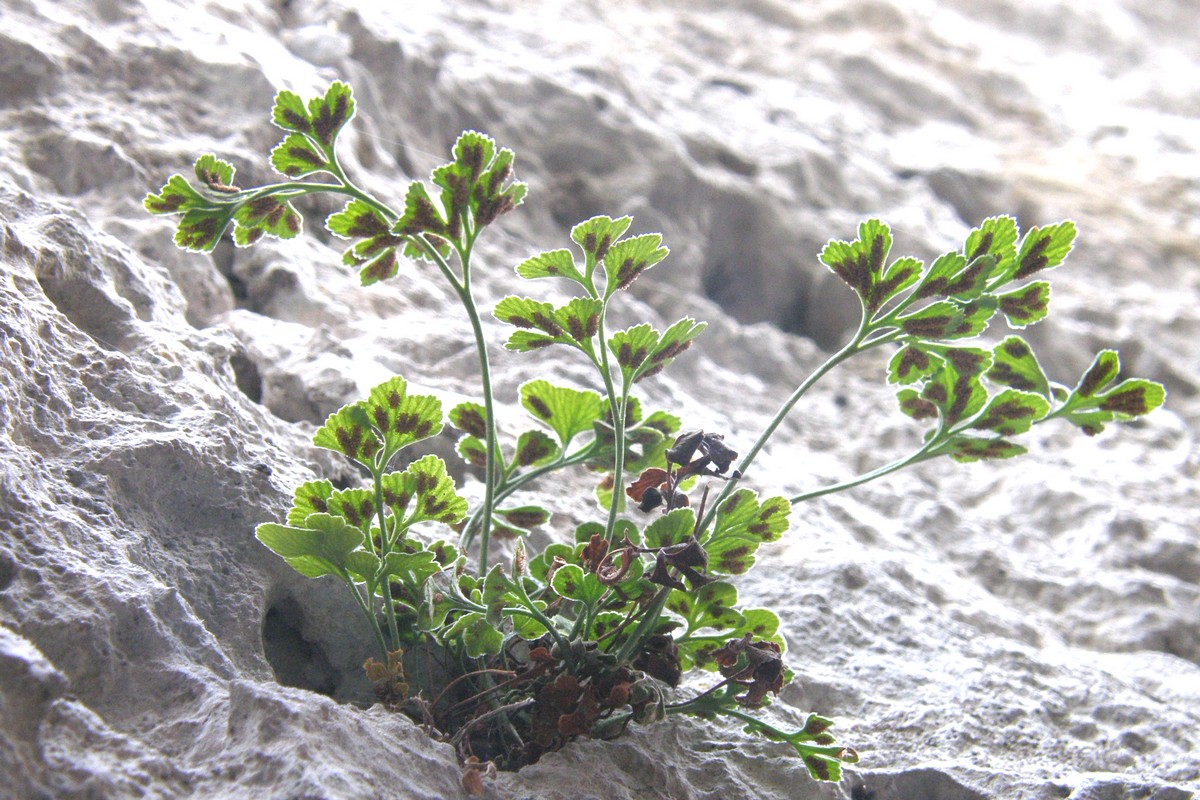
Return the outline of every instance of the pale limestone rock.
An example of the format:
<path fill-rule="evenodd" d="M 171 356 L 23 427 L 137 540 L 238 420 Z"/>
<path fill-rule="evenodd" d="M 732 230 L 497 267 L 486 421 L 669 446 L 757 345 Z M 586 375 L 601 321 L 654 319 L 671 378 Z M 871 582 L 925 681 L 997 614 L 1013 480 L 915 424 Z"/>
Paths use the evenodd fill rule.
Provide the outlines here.
<path fill-rule="evenodd" d="M 347 164 L 382 198 L 437 163 L 459 130 L 475 126 L 514 148 L 531 199 L 484 243 L 477 289 L 485 309 L 508 293 L 561 292 L 562 287 L 520 286 L 510 267 L 538 249 L 565 246 L 567 227 L 592 213 L 634 214 L 636 231 L 663 230 L 674 254 L 639 280 L 621 322 L 693 315 L 713 323 L 690 354 L 643 390 L 646 402 L 747 444 L 788 392 L 853 323 L 854 300 L 814 259 L 825 239 L 851 237 L 858 219 L 877 214 L 895 225 L 898 248 L 929 258 L 989 213 L 1018 212 L 1026 226 L 1074 216 L 1083 230 L 1078 250 L 1055 281 L 1055 317 L 1030 332 L 1053 378 L 1072 381 L 1099 346 L 1118 345 L 1130 371 L 1168 384 L 1168 410 L 1090 441 L 1058 428 L 1037 437 L 1020 462 L 964 467 L 938 462 L 798 509 L 790 536 L 766 549 L 742 599 L 780 610 L 798 678 L 771 712 L 796 725 L 810 709 L 831 715 L 865 759 L 840 787 L 812 785 L 778 747 L 686 718 L 635 731 L 619 742 L 580 742 L 488 785 L 493 798 L 1144 798 L 1186 800 L 1200 789 L 1200 549 L 1197 524 L 1200 210 L 1195 12 L 1187 3 L 987 1 L 921 5 L 881 0 L 692 5 L 465 2 L 391 9 L 338 2 L 144 4 L 128 0 L 42 4 L 14 0 L 4 10 L 0 52 L 0 791 L 17 798 L 463 797 L 453 753 L 407 720 L 373 706 L 359 665 L 372 648 L 340 586 L 303 580 L 252 539 L 254 524 L 281 516 L 295 484 L 316 474 L 351 478 L 348 468 L 309 445 L 315 422 L 394 372 L 451 402 L 476 391 L 471 338 L 434 269 L 407 265 L 394 285 L 361 289 L 320 224 L 332 201 L 306 207 L 305 238 L 200 256 L 173 250 L 169 222 L 147 218 L 137 201 L 204 150 L 230 157 L 248 182 L 268 179 L 265 154 L 278 138 L 266 115 L 277 87 L 310 93 L 337 76 L 354 84 L 361 110 L 345 138 Z M 793 492 L 849 477 L 905 452 L 918 441 L 881 382 L 882 362 L 867 359 L 817 386 L 749 477 L 763 490 Z M 488 319 L 503 425 L 521 425 L 515 390 L 538 368 L 583 385 L 589 372 L 565 355 L 502 353 L 503 327 Z M 536 492 L 566 528 L 592 514 L 587 476 L 568 476 Z M 449 459 L 454 440 L 444 435 L 430 447 Z M 467 494 L 479 484 L 456 465 Z"/>

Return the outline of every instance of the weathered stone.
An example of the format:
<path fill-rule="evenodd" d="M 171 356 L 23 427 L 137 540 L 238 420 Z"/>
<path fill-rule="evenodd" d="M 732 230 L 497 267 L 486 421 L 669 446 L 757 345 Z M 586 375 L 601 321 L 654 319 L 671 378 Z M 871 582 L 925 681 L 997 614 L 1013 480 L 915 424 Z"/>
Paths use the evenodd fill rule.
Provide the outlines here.
<path fill-rule="evenodd" d="M 797 677 L 770 712 L 796 726 L 811 709 L 829 715 L 864 758 L 838 789 L 807 782 L 784 749 L 725 726 L 673 718 L 612 742 L 579 742 L 487 785 L 496 798 L 1191 798 L 1200 788 L 1200 547 L 1196 540 L 1200 299 L 1193 274 L 1200 252 L 1195 11 L 1184 4 L 953 2 L 925 15 L 896 0 L 613 5 L 458 2 L 393 10 L 347 2 L 16 3 L 8 5 L 0 48 L 0 563 L 0 795 L 19 798 L 464 797 L 452 748 L 375 705 L 360 668 L 372 644 L 340 585 L 303 580 L 253 539 L 254 524 L 283 515 L 295 485 L 316 475 L 351 478 L 348 468 L 309 444 L 315 423 L 393 372 L 448 400 L 476 395 L 476 364 L 456 300 L 429 265 L 402 264 L 398 280 L 365 290 L 320 222 L 336 203 L 304 204 L 303 238 L 194 256 L 172 249 L 170 223 L 144 215 L 139 198 L 207 150 L 233 160 L 245 182 L 269 180 L 265 153 L 279 138 L 266 113 L 277 87 L 310 93 L 336 76 L 353 84 L 361 107 L 345 138 L 345 165 L 383 198 L 429 170 L 462 128 L 480 128 L 514 149 L 531 198 L 481 245 L 473 283 L 485 310 L 508 293 L 530 294 L 511 267 L 538 249 L 565 246 L 568 226 L 593 213 L 635 214 L 634 231 L 662 230 L 673 255 L 635 283 L 620 324 L 696 315 L 712 326 L 667 373 L 638 386 L 644 398 L 743 450 L 787 393 L 854 324 L 855 301 L 814 258 L 826 238 L 851 238 L 858 219 L 875 214 L 894 224 L 898 249 L 928 257 L 953 244 L 981 214 L 1009 209 L 1027 226 L 1073 216 L 1083 230 L 1077 251 L 1055 282 L 1053 317 L 1030 334 L 1055 380 L 1073 381 L 1099 346 L 1119 345 L 1129 370 L 1168 384 L 1168 409 L 1092 440 L 1053 428 L 1018 462 L 964 466 L 938 462 L 805 505 L 739 588 L 744 602 L 779 610 Z M 759 490 L 794 492 L 845 479 L 907 452 L 918 440 L 870 358 L 817 385 L 746 478 Z M 564 381 L 588 384 L 589 370 L 563 352 L 502 353 L 503 327 L 487 318 L 503 426 L 523 425 L 516 388 L 543 367 Z M 587 475 L 535 488 L 533 497 L 573 523 L 595 517 Z M 449 433 L 428 446 L 450 459 Z M 467 495 L 480 486 L 456 465 Z"/>

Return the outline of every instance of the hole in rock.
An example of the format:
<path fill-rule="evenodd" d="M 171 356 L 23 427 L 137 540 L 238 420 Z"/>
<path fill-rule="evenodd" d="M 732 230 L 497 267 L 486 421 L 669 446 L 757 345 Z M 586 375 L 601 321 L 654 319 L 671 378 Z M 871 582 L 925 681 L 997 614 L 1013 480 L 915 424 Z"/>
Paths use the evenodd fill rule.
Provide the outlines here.
<path fill-rule="evenodd" d="M 16 573 L 16 564 L 11 554 L 5 551 L 0 551 L 0 591 L 4 591 L 11 585 Z"/>
<path fill-rule="evenodd" d="M 239 277 L 232 273 L 224 274 L 234 296 L 240 307 L 244 307 L 248 298 L 248 289 L 244 281 Z"/>
<path fill-rule="evenodd" d="M 858 323 L 858 304 L 852 293 L 818 263 L 817 256 L 826 241 L 807 229 L 796 226 L 765 202 L 731 192 L 711 197 L 705 225 L 708 235 L 701 271 L 701 286 L 705 295 L 744 325 L 767 321 L 786 332 L 808 337 L 826 351 L 835 350 Z"/>
<path fill-rule="evenodd" d="M 303 634 L 303 612 L 299 605 L 289 597 L 269 607 L 265 616 L 262 629 L 264 653 L 280 684 L 305 689 L 332 697 L 338 688 L 339 677 L 319 644 L 307 640 Z"/>
<path fill-rule="evenodd" d="M 825 351 L 832 352 L 842 345 L 853 331 L 858 321 L 859 307 L 853 294 L 841 282 L 827 280 L 823 275 L 813 276 L 806 267 L 793 262 L 785 266 L 792 274 L 782 279 L 775 271 L 778 267 L 756 260 L 709 264 L 705 272 L 703 286 L 706 296 L 744 324 L 768 322 L 784 332 L 808 338 Z"/>
<path fill-rule="evenodd" d="M 864 784 L 857 784 L 852 787 L 850 795 L 852 800 L 877 800 L 875 793 Z"/>
<path fill-rule="evenodd" d="M 240 348 L 230 356 L 230 366 L 234 373 L 236 384 L 240 391 L 253 401 L 261 404 L 263 395 L 262 378 L 257 366 L 245 351 Z"/>

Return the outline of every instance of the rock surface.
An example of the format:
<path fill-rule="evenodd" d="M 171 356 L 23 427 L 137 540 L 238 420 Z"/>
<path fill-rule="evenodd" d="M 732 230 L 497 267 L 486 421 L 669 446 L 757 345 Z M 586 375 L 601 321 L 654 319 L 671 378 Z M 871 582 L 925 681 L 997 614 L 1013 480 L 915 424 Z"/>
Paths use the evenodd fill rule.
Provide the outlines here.
<path fill-rule="evenodd" d="M 594 213 L 634 214 L 636 231 L 662 230 L 674 254 L 636 285 L 629 318 L 701 317 L 711 323 L 696 349 L 644 392 L 649 403 L 745 443 L 853 321 L 851 295 L 814 260 L 821 245 L 872 214 L 892 222 L 900 248 L 929 258 L 990 213 L 1018 212 L 1024 226 L 1075 217 L 1082 240 L 1055 282 L 1054 315 L 1030 334 L 1053 378 L 1070 381 L 1100 346 L 1119 346 L 1129 371 L 1167 384 L 1168 409 L 1091 440 L 1060 429 L 1037 435 L 1023 461 L 965 467 L 939 461 L 805 506 L 742 587 L 743 599 L 779 609 L 798 677 L 773 710 L 791 724 L 813 709 L 834 717 L 864 761 L 839 787 L 808 783 L 780 749 L 732 730 L 676 719 L 611 743 L 583 742 L 487 784 L 490 798 L 744 798 L 1185 800 L 1200 792 L 1200 568 L 1197 424 L 1200 419 L 1200 153 L 1200 13 L 1188 2 L 998 0 L 630 3 L 463 1 L 395 11 L 343 1 L 7 2 L 0 20 L 0 795 L 17 798 L 461 798 L 454 754 L 403 718 L 360 706 L 365 635 L 339 587 L 303 580 L 252 539 L 254 524 L 281 516 L 297 482 L 341 468 L 309 445 L 315 422 L 392 373 L 451 397 L 475 392 L 469 332 L 433 271 L 409 265 L 392 285 L 361 289 L 318 222 L 333 206 L 307 206 L 308 237 L 199 257 L 174 250 L 169 223 L 145 216 L 139 199 L 205 150 L 231 158 L 248 180 L 267 179 L 264 155 L 278 137 L 265 114 L 277 87 L 310 93 L 336 77 L 354 84 L 361 108 L 345 144 L 351 169 L 383 197 L 436 164 L 460 130 L 477 127 L 514 149 L 531 199 L 486 242 L 480 305 L 521 290 L 510 267 L 536 250 L 563 245 L 568 226 Z M 763 490 L 796 491 L 849 477 L 906 452 L 917 439 L 881 383 L 882 363 L 866 359 L 820 385 L 786 424 L 752 477 Z M 580 381 L 587 375 L 567 358 L 502 354 L 500 325 L 490 326 L 499 394 L 513 415 L 516 388 L 535 368 Z M 539 490 L 566 522 L 589 514 L 583 478 Z"/>

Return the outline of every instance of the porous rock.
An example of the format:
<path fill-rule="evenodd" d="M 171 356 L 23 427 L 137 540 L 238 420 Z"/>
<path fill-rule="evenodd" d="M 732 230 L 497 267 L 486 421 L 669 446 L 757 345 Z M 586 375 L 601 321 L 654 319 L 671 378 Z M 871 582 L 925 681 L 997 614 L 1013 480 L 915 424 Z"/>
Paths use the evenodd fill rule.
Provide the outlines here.
<path fill-rule="evenodd" d="M 1042 798 L 1187 800 L 1200 789 L 1200 547 L 1197 543 L 1198 209 L 1194 11 L 1187 3 L 950 2 L 922 12 L 902 2 L 541 4 L 458 2 L 397 10 L 339 2 L 8 3 L 0 43 L 0 776 L 0 792 L 17 798 L 464 797 L 452 748 L 371 702 L 360 667 L 370 640 L 339 586 L 303 580 L 252 539 L 254 524 L 281 517 L 297 482 L 347 469 L 310 445 L 315 423 L 393 372 L 448 399 L 475 395 L 471 338 L 434 270 L 407 264 L 394 284 L 362 289 L 319 222 L 336 205 L 307 205 L 304 239 L 200 256 L 175 251 L 168 222 L 146 217 L 138 200 L 205 150 L 231 158 L 248 181 L 268 179 L 263 154 L 277 140 L 266 113 L 277 87 L 310 93 L 336 76 L 354 84 L 361 110 L 346 136 L 348 166 L 381 197 L 428 171 L 462 128 L 480 128 L 514 149 L 531 199 L 483 244 L 477 288 L 483 308 L 519 287 L 510 267 L 538 249 L 563 246 L 569 226 L 593 213 L 634 214 L 636 231 L 662 230 L 674 254 L 636 283 L 622 321 L 695 315 L 712 323 L 696 348 L 643 390 L 646 402 L 744 444 L 853 322 L 854 300 L 813 258 L 828 237 L 851 238 L 856 220 L 877 214 L 894 224 L 899 247 L 928 258 L 989 213 L 1019 212 L 1024 226 L 1075 216 L 1083 238 L 1055 287 L 1055 317 L 1029 332 L 1054 379 L 1071 381 L 1099 346 L 1119 345 L 1130 371 L 1168 384 L 1169 407 L 1140 423 L 1088 440 L 1061 429 L 1038 435 L 1023 461 L 965 467 L 938 462 L 802 506 L 786 539 L 764 549 L 741 597 L 780 612 L 796 677 L 770 712 L 790 725 L 817 709 L 864 758 L 840 786 L 811 784 L 785 751 L 726 726 L 676 718 L 611 742 L 579 742 L 485 786 L 492 798 Z M 871 469 L 918 443 L 881 381 L 882 363 L 867 359 L 815 388 L 747 478 L 763 491 L 795 492 Z M 583 384 L 588 371 L 552 352 L 519 357 L 492 348 L 502 419 L 519 419 L 515 390 L 535 368 Z M 571 476 L 534 492 L 567 525 L 592 516 L 587 476 Z M 469 494 L 478 480 L 455 467 Z M 430 445 L 449 459 L 451 438 Z"/>

